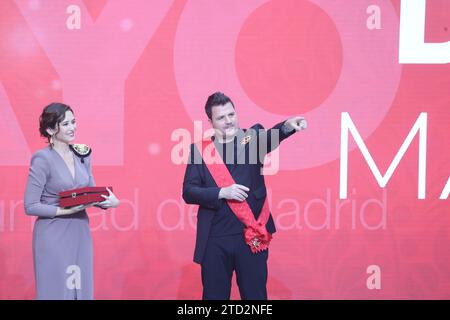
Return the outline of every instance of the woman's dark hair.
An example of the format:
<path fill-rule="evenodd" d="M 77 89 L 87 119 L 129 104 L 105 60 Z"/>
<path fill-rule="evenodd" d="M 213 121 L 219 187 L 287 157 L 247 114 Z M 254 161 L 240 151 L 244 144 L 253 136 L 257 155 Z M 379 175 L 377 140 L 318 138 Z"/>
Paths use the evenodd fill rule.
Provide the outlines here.
<path fill-rule="evenodd" d="M 205 111 L 209 119 L 213 118 L 212 117 L 212 107 L 215 106 L 221 106 L 227 104 L 229 101 L 233 106 L 234 109 L 234 105 L 230 98 L 225 95 L 224 93 L 220 92 L 216 92 L 214 93 L 208 97 L 205 107 Z"/>
<path fill-rule="evenodd" d="M 66 111 L 71 111 L 73 114 L 73 111 L 70 106 L 66 105 L 62 103 L 52 103 L 44 108 L 39 120 L 39 131 L 41 136 L 45 138 L 50 142 L 51 135 L 47 132 L 48 128 L 54 129 L 56 128 L 59 132 L 59 124 L 64 120 Z"/>

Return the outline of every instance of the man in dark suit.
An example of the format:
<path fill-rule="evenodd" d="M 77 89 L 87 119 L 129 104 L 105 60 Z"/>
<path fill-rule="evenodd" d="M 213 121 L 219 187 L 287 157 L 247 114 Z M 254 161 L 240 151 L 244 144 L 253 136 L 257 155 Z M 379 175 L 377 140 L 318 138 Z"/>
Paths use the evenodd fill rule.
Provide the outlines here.
<path fill-rule="evenodd" d="M 262 222 L 264 231 L 270 237 L 276 230 L 266 202 L 266 188 L 262 171 L 265 155 L 277 147 L 279 143 L 297 131 L 305 129 L 307 125 L 304 117 L 293 117 L 266 131 L 259 123 L 247 130 L 240 129 L 235 108 L 231 100 L 222 93 L 216 92 L 207 99 L 205 110 L 210 122 L 216 133 L 211 139 L 216 151 L 220 154 L 222 165 L 226 167 L 231 176 L 228 181 L 235 182 L 228 185 L 221 185 L 215 178 L 218 174 L 212 174 L 215 169 L 205 160 L 206 148 L 199 145 L 192 144 L 183 184 L 183 198 L 186 203 L 199 205 L 197 221 L 197 233 L 194 257 L 194 262 L 201 264 L 201 270 L 203 289 L 203 299 L 215 299 L 226 300 L 230 298 L 232 274 L 236 271 L 236 279 L 242 299 L 267 299 L 267 267 L 268 249 L 262 251 L 258 239 L 246 242 L 244 232 L 247 226 L 240 213 L 233 211 L 234 204 L 246 202 L 252 219 L 260 221 L 265 210 L 266 219 Z"/>

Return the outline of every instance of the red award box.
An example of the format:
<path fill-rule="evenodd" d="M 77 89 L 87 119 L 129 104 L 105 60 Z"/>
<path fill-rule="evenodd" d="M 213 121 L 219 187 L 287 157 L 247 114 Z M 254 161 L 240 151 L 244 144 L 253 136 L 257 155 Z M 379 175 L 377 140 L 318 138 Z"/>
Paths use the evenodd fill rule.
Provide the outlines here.
<path fill-rule="evenodd" d="M 109 194 L 106 187 L 86 187 L 64 191 L 59 193 L 60 201 L 59 206 L 64 208 L 71 207 L 79 205 L 88 204 L 96 202 L 101 202 L 106 199 L 100 196 L 104 195 L 108 196 Z M 113 187 L 107 187 L 112 191 Z"/>

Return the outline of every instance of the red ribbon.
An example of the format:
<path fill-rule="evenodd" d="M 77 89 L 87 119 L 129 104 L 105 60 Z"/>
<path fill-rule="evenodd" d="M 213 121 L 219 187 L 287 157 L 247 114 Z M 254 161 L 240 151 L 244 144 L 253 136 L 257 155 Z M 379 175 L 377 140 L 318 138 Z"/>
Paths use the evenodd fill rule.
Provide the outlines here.
<path fill-rule="evenodd" d="M 245 242 L 249 245 L 252 252 L 257 253 L 261 251 L 266 250 L 269 246 L 272 236 L 267 230 L 265 226 L 269 218 L 270 214 L 267 197 L 266 198 L 262 209 L 257 221 L 247 202 L 247 201 L 226 200 L 231 210 L 236 216 L 245 226 L 244 232 Z M 219 188 L 226 187 L 236 183 L 222 159 L 217 153 L 215 146 L 211 151 L 211 157 L 205 158 L 203 153 L 213 141 L 203 141 L 201 148 L 203 159 L 208 169 Z"/>

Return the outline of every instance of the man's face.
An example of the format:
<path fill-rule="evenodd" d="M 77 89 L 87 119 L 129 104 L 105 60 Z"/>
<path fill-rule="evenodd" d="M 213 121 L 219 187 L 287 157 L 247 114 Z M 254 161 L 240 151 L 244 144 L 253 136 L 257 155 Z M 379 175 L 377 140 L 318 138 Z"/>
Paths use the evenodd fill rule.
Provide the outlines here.
<path fill-rule="evenodd" d="M 211 110 L 212 114 L 210 121 L 217 134 L 224 138 L 229 138 L 234 136 L 237 132 L 239 127 L 238 122 L 237 115 L 233 106 L 232 103 L 229 102 L 224 105 L 219 105 L 213 106 Z"/>

